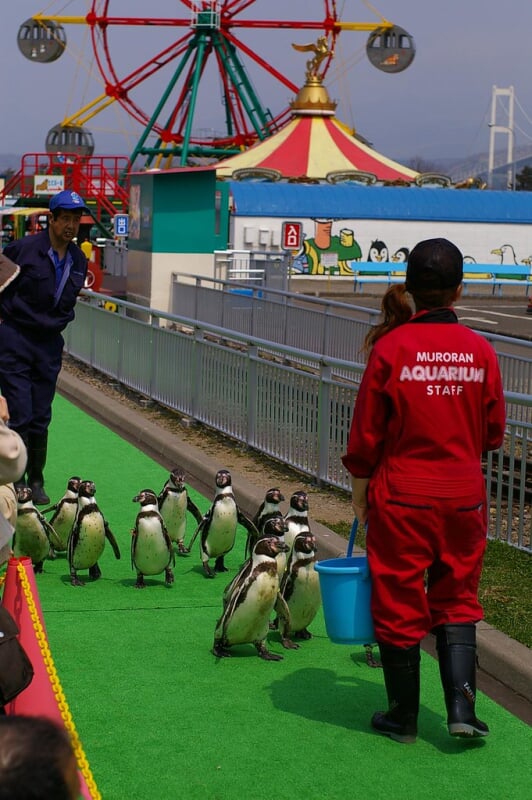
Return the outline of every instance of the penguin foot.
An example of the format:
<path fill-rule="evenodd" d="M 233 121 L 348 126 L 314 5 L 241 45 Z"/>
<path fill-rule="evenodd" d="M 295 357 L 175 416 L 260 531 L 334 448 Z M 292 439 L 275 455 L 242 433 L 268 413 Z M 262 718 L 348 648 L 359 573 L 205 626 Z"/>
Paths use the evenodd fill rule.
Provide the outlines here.
<path fill-rule="evenodd" d="M 222 556 L 216 559 L 214 568 L 215 572 L 227 572 L 229 571 L 227 567 L 225 566 L 224 561 L 224 557 Z"/>
<path fill-rule="evenodd" d="M 35 574 L 44 572 L 43 571 L 43 562 L 41 561 L 34 564 L 34 572 Z"/>
<path fill-rule="evenodd" d="M 102 574 L 98 564 L 97 563 L 95 564 L 89 568 L 89 576 L 94 580 L 98 580 L 101 576 Z"/>
<path fill-rule="evenodd" d="M 232 653 L 228 649 L 223 647 L 220 643 L 215 642 L 212 649 L 212 653 L 217 657 L 223 658 L 226 657 L 232 657 Z"/>
<path fill-rule="evenodd" d="M 215 573 L 207 562 L 202 562 L 203 569 L 204 571 L 205 577 L 210 578 L 215 578 Z"/>
<path fill-rule="evenodd" d="M 295 642 L 291 640 L 288 636 L 282 636 L 281 638 L 281 642 L 282 646 L 286 649 L 299 649 L 300 645 Z"/>
<path fill-rule="evenodd" d="M 168 567 L 165 571 L 165 583 L 168 587 L 174 583 L 174 576 L 173 571 L 169 568 Z"/>
<path fill-rule="evenodd" d="M 177 546 L 178 554 L 182 556 L 191 554 L 190 553 L 190 549 L 186 547 L 183 541 L 182 540 L 177 542 Z"/>
<path fill-rule="evenodd" d="M 294 638 L 304 640 L 308 640 L 312 638 L 312 634 L 305 628 L 299 631 L 295 631 L 293 634 Z"/>
<path fill-rule="evenodd" d="M 74 586 L 85 586 L 85 584 L 81 579 L 76 576 L 78 575 L 71 575 L 71 585 Z"/>
<path fill-rule="evenodd" d="M 279 654 L 275 654 L 268 650 L 262 642 L 260 643 L 254 643 L 258 653 L 259 657 L 265 660 L 270 661 L 278 661 L 283 660 L 283 656 Z"/>

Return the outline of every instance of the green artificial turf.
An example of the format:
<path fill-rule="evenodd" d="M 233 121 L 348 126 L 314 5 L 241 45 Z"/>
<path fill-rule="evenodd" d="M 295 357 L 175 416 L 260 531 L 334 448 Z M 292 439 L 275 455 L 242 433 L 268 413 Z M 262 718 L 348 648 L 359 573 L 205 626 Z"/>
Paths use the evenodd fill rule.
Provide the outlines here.
<path fill-rule="evenodd" d="M 162 576 L 147 578 L 145 590 L 134 589 L 135 575 L 130 565 L 130 533 L 139 506 L 131 501 L 142 487 L 160 491 L 168 471 L 58 396 L 50 436 L 47 488 L 54 501 L 61 496 L 71 474 L 95 480 L 97 500 L 123 552 L 118 562 L 108 544 L 100 561 L 102 579 L 77 588 L 70 585 L 66 557 L 47 563 L 36 579 L 52 654 L 91 769 L 104 800 L 295 800 L 331 800 L 361 797 L 407 799 L 429 795 L 434 800 L 477 797 L 487 800 L 530 796 L 529 763 L 532 741 L 531 729 L 482 694 L 478 699 L 478 714 L 489 723 L 493 734 L 486 740 L 466 743 L 447 736 L 437 663 L 423 653 L 421 705 L 418 742 L 412 746 L 400 745 L 373 733 L 368 725 L 372 711 L 386 707 L 381 670 L 367 667 L 362 647 L 334 645 L 327 638 L 321 612 L 310 627 L 314 637 L 295 651 L 283 651 L 277 632 L 269 635 L 269 648 L 285 657 L 280 663 L 261 660 L 251 645 L 235 647 L 233 658 L 216 659 L 211 652 L 215 623 L 221 612 L 221 592 L 242 561 L 246 533 L 240 528 L 235 548 L 227 559 L 228 574 L 209 581 L 203 577 L 197 544 L 190 556 L 176 559 L 174 586 L 166 587 Z M 191 491 L 192 498 L 204 512 L 212 501 Z M 187 540 L 196 526 L 190 517 Z"/>

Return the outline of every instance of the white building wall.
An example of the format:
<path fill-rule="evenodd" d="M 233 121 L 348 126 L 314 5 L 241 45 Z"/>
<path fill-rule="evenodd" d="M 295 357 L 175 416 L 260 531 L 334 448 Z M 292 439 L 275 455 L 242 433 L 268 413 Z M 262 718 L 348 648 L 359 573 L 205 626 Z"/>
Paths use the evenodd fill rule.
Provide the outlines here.
<path fill-rule="evenodd" d="M 351 229 L 362 251 L 362 260 L 367 260 L 371 243 L 375 240 L 382 241 L 387 247 L 390 259 L 401 247 L 411 249 L 420 240 L 440 236 L 450 239 L 459 247 L 465 257 L 478 263 L 502 263 L 513 263 L 513 253 L 518 264 L 532 256 L 532 226 L 528 225 L 434 221 L 371 220 L 361 219 L 346 220 L 342 219 L 333 221 L 332 234 L 337 235 L 344 229 Z M 246 216 L 232 218 L 232 246 L 236 249 L 266 249 L 279 250 L 282 224 L 284 220 L 276 218 Z M 310 219 L 303 219 L 294 215 L 290 221 L 302 221 L 305 237 L 312 238 L 315 232 L 315 222 Z M 506 247 L 503 255 L 491 253 L 509 244 L 511 249 Z"/>
<path fill-rule="evenodd" d="M 171 313 L 172 287 L 172 273 L 178 273 L 186 275 L 203 276 L 212 278 L 214 274 L 214 254 L 168 253 L 147 254 L 151 259 L 150 308 Z"/>

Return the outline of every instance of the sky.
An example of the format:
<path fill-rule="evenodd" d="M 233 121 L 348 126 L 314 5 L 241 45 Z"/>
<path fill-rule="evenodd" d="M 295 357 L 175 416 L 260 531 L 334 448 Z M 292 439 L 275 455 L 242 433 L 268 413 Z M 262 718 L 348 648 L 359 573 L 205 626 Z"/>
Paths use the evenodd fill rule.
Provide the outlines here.
<path fill-rule="evenodd" d="M 514 147 L 532 144 L 532 93 L 530 41 L 532 26 L 532 2 L 523 0 L 375 0 L 380 15 L 405 29 L 414 38 L 416 53 L 412 66 L 398 74 L 388 74 L 373 68 L 366 55 L 367 32 L 345 30 L 340 34 L 334 62 L 324 80 L 332 99 L 338 101 L 336 116 L 368 139 L 378 151 L 405 163 L 446 158 L 456 159 L 489 153 L 492 89 L 514 87 Z M 102 79 L 94 61 L 103 57 L 103 49 L 92 50 L 88 25 L 65 25 L 68 49 L 58 60 L 46 65 L 29 61 L 19 52 L 16 39 L 20 24 L 37 12 L 85 16 L 93 3 L 84 0 L 53 0 L 44 5 L 42 0 L 3 1 L 0 34 L 0 62 L 3 78 L 0 153 L 44 152 L 47 130 L 102 94 Z M 307 54 L 295 52 L 290 43 L 314 43 L 320 32 L 309 30 L 253 30 L 243 27 L 237 34 L 261 57 L 297 85 L 303 84 Z M 123 24 L 109 30 L 110 59 L 119 78 L 140 67 L 152 55 L 175 38 L 175 28 L 156 26 L 134 27 Z M 97 154 L 131 154 L 143 128 L 115 104 L 86 123 L 94 136 Z M 255 0 L 240 16 L 240 20 L 324 20 L 325 0 Z M 108 0 L 108 14 L 115 16 L 191 17 L 183 0 Z M 224 127 L 218 77 L 212 70 L 202 81 L 194 129 L 222 131 Z M 242 57 L 262 103 L 277 115 L 294 96 L 286 86 Z M 143 82 L 135 91 L 135 101 L 149 117 L 170 80 L 168 71 Z M 365 0 L 336 0 L 339 19 L 351 22 L 378 22 L 378 16 Z M 508 100 L 498 98 L 495 125 L 509 126 Z M 508 137 L 501 132 L 495 136 L 496 148 L 507 148 Z M 106 5 L 102 0 L 95 1 L 100 9 Z M 190 30 L 182 27 L 179 36 Z"/>

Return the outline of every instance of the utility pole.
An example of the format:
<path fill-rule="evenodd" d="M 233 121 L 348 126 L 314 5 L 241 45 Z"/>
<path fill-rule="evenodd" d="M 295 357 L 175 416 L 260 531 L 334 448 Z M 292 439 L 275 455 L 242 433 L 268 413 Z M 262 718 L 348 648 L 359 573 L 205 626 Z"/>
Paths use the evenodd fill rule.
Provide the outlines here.
<path fill-rule="evenodd" d="M 495 134 L 502 133 L 507 136 L 507 163 L 508 167 L 507 178 L 507 188 L 511 190 L 515 189 L 513 148 L 514 140 L 514 89 L 513 85 L 504 90 L 493 85 L 492 95 L 491 120 L 489 124 L 490 132 L 488 174 L 488 188 L 493 188 L 493 175 L 495 155 Z M 497 124 L 497 112 L 499 105 L 497 101 L 499 97 L 508 97 L 508 103 L 505 109 L 501 103 L 501 109 L 507 118 L 507 124 L 503 125 Z"/>

